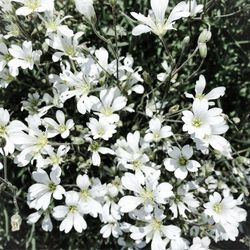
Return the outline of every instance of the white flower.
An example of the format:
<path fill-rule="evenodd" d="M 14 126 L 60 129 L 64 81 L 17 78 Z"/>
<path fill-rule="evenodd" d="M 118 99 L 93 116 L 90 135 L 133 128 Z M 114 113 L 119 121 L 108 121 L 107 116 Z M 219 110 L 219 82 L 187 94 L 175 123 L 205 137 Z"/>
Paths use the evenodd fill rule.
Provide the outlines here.
<path fill-rule="evenodd" d="M 78 192 L 74 191 L 69 191 L 65 193 L 66 198 L 65 201 L 66 205 L 61 205 L 54 207 L 53 212 L 53 217 L 57 219 L 58 220 L 62 220 L 60 227 L 59 226 L 60 231 L 65 231 L 65 233 L 67 233 L 74 227 L 75 230 L 79 233 L 80 233 L 87 228 L 87 224 L 83 216 L 81 208 L 79 206 L 79 199 L 80 197 Z"/>
<path fill-rule="evenodd" d="M 70 149 L 70 147 L 68 146 L 60 145 L 55 153 L 53 148 L 50 148 L 47 150 L 48 158 L 46 158 L 44 166 L 45 165 L 50 165 L 54 167 L 59 167 L 64 161 L 63 156 L 65 156 Z"/>
<path fill-rule="evenodd" d="M 242 194 L 236 201 L 230 194 L 222 199 L 221 195 L 216 192 L 214 194 L 209 196 L 209 202 L 205 203 L 204 206 L 205 208 L 204 213 L 209 216 L 210 220 L 210 224 L 216 223 L 213 226 L 213 230 L 211 230 L 215 232 L 215 240 L 227 240 L 229 239 L 234 241 L 238 235 L 239 231 L 238 232 L 239 223 L 246 220 L 247 212 L 243 209 L 237 206 L 242 204 Z"/>
<path fill-rule="evenodd" d="M 163 126 L 162 128 L 162 123 L 160 119 L 156 118 L 152 119 L 151 119 L 149 123 L 149 130 L 146 131 L 146 135 L 145 135 L 144 139 L 146 142 L 150 142 L 155 141 L 153 142 L 158 142 L 162 139 L 164 139 L 171 136 L 173 134 L 171 131 L 171 127 L 169 126 Z M 149 133 L 150 132 L 152 133 Z"/>
<path fill-rule="evenodd" d="M 198 81 L 196 81 L 195 90 L 196 95 L 195 96 L 191 95 L 193 94 L 185 93 L 186 97 L 191 98 L 197 100 L 206 100 L 208 101 L 217 99 L 225 94 L 225 87 L 217 87 L 212 90 L 207 94 L 203 94 L 203 92 L 205 88 L 206 84 L 206 80 L 204 76 L 202 75 L 201 74 Z M 212 104 L 210 101 L 209 104 Z"/>
<path fill-rule="evenodd" d="M 97 114 L 100 118 L 104 118 L 110 123 L 114 123 L 119 121 L 119 115 L 114 113 L 115 112 L 123 109 L 126 105 L 127 99 L 121 95 L 120 90 L 116 87 L 108 89 L 105 89 L 100 92 L 100 97 L 99 102 L 93 105 L 92 110 L 96 111 L 95 114 Z"/>
<path fill-rule="evenodd" d="M 47 44 L 51 47 L 56 50 L 59 50 L 59 52 L 55 52 L 52 57 L 52 60 L 55 62 L 59 61 L 63 55 L 65 55 L 71 58 L 75 58 L 77 53 L 77 47 L 79 43 L 79 39 L 83 34 L 83 32 L 78 32 L 72 36 L 66 36 L 64 32 L 63 34 L 58 30 L 57 34 L 51 33 L 53 34 L 50 34 L 48 39 L 45 40 Z"/>
<path fill-rule="evenodd" d="M 101 118 L 98 120 L 94 118 L 90 118 L 90 122 L 87 123 L 88 128 L 91 130 L 91 135 L 92 135 L 94 139 L 96 139 L 100 138 L 104 140 L 109 140 L 111 137 L 112 139 L 113 134 L 116 133 L 116 126 L 112 124 L 109 124 L 105 119 Z"/>
<path fill-rule="evenodd" d="M 18 75 L 18 68 L 20 67 L 23 69 L 28 69 L 32 70 L 35 63 L 38 63 L 42 54 L 43 53 L 39 50 L 32 51 L 32 42 L 30 41 L 24 41 L 21 47 L 17 45 L 13 45 L 9 48 L 9 52 L 12 57 L 12 58 L 8 63 L 9 68 L 12 69 L 11 74 L 14 76 Z"/>
<path fill-rule="evenodd" d="M 62 79 L 69 89 L 67 89 L 60 95 L 60 99 L 64 102 L 68 99 L 73 97 L 74 95 L 77 99 L 77 109 L 81 114 L 85 114 L 87 110 L 89 112 L 90 112 L 93 105 L 99 102 L 99 100 L 96 96 L 90 95 L 90 93 L 95 86 L 97 82 L 87 74 L 90 72 L 84 72 L 84 71 L 72 73 L 72 72 L 68 70 L 64 70 L 64 72 L 60 75 L 61 81 Z"/>
<path fill-rule="evenodd" d="M 16 10 L 16 14 L 26 16 L 32 13 L 40 12 L 51 11 L 54 9 L 54 0 L 13 0 L 11 1 L 22 3 L 24 6 L 21 7 Z"/>
<path fill-rule="evenodd" d="M 187 11 L 190 12 L 190 16 L 192 17 L 196 17 L 195 16 L 203 11 L 203 5 L 201 4 L 197 4 L 197 1 L 195 0 L 188 0 L 186 4 L 187 8 Z"/>
<path fill-rule="evenodd" d="M 61 169 L 58 167 L 55 168 L 50 171 L 50 176 L 42 169 L 37 169 L 39 170 L 33 172 L 32 175 L 33 179 L 38 183 L 31 185 L 33 186 L 29 187 L 28 194 L 28 203 L 30 208 L 34 208 L 37 210 L 41 209 L 46 210 L 48 207 L 51 201 L 51 197 L 52 197 L 57 200 L 60 200 L 64 197 L 62 196 L 65 192 L 64 188 L 60 185 L 60 181 Z"/>
<path fill-rule="evenodd" d="M 125 91 L 129 94 L 127 95 L 131 95 L 132 92 L 134 92 L 138 94 L 142 94 L 144 92 L 144 88 L 142 84 L 138 84 L 138 82 L 143 82 L 143 80 L 139 73 L 142 69 L 142 67 L 138 67 L 134 70 L 132 67 L 134 63 L 134 60 L 131 55 L 128 55 L 124 58 L 123 63 L 125 65 L 123 65 L 119 67 L 119 80 L 124 91 Z M 116 75 L 116 72 L 113 74 Z"/>
<path fill-rule="evenodd" d="M 132 32 L 133 36 L 137 36 L 143 33 L 152 32 L 157 35 L 157 36 L 162 37 L 166 34 L 167 30 L 169 30 L 174 29 L 173 24 L 174 26 L 175 21 L 181 18 L 190 16 L 189 15 L 189 13 L 186 9 L 186 3 L 183 1 L 176 5 L 171 12 L 167 20 L 165 19 L 165 15 L 168 5 L 169 0 L 151 0 L 151 5 L 152 11 L 146 18 L 144 15 L 135 13 L 136 12 L 131 12 L 131 15 L 141 23 L 134 28 Z"/>
<path fill-rule="evenodd" d="M 46 31 L 46 35 L 48 35 L 52 33 L 56 33 L 58 32 L 62 34 L 67 37 L 72 37 L 74 34 L 72 30 L 66 25 L 62 25 L 61 23 L 65 20 L 71 17 L 72 16 L 66 16 L 62 18 L 60 18 L 60 12 L 58 16 L 54 11 L 51 12 L 47 12 L 45 13 L 45 17 L 40 17 L 44 23 L 45 26 L 47 30 Z"/>
<path fill-rule="evenodd" d="M 92 153 L 92 158 L 91 156 L 92 162 L 92 164 L 95 166 L 100 166 L 101 162 L 101 158 L 99 154 L 99 153 L 102 154 L 108 154 L 115 155 L 115 152 L 111 149 L 110 148 L 101 146 L 100 144 L 95 141 L 91 140 L 91 143 L 88 150 L 90 150 Z"/>
<path fill-rule="evenodd" d="M 96 183 L 91 184 L 91 182 L 87 174 L 84 175 L 78 175 L 76 182 L 81 191 L 80 192 L 79 204 L 83 211 L 86 211 L 83 213 L 88 213 L 94 217 L 97 217 L 98 214 L 102 212 L 102 207 L 99 201 L 95 200 L 100 196 L 99 192 L 103 192 L 103 188 L 101 184 L 100 183 L 94 184 Z"/>
<path fill-rule="evenodd" d="M 108 223 L 110 220 L 110 218 L 112 218 L 116 220 L 120 220 L 121 219 L 121 215 L 120 208 L 116 202 L 117 198 L 116 197 L 118 196 L 119 192 L 122 192 L 122 188 L 121 181 L 119 177 L 116 177 L 113 181 L 106 186 L 106 193 L 104 197 L 105 203 L 102 208 L 101 219 L 104 223 Z"/>
<path fill-rule="evenodd" d="M 227 222 L 230 223 L 237 223 L 245 219 L 241 217 L 240 217 L 238 213 L 237 200 L 234 200 L 232 196 L 225 197 L 222 199 L 221 195 L 217 192 L 213 193 L 215 194 L 209 196 L 209 202 L 204 204 L 205 209 L 204 213 L 212 217 L 215 223 L 220 223 L 222 224 Z"/>
<path fill-rule="evenodd" d="M 103 238 L 109 238 L 112 233 L 112 235 L 113 237 L 118 238 L 121 234 L 122 236 L 122 233 L 119 223 L 114 219 L 110 216 L 110 218 L 108 222 L 109 223 L 105 225 L 101 228 L 100 233 L 102 234 Z"/>
<path fill-rule="evenodd" d="M 169 241 L 177 240 L 177 241 L 181 239 L 180 234 L 181 234 L 181 230 L 177 226 L 171 225 L 165 226 L 162 221 L 166 216 L 164 215 L 162 210 L 158 209 L 156 209 L 154 214 L 155 215 L 151 216 L 150 220 L 146 222 L 147 224 L 146 226 L 142 227 L 131 226 L 130 229 L 131 234 L 130 237 L 135 240 L 142 240 L 145 236 L 146 238 L 146 242 L 152 241 L 151 242 L 151 249 L 154 250 L 164 250 Z"/>
<path fill-rule="evenodd" d="M 118 204 L 121 208 L 121 212 L 127 213 L 132 211 L 138 207 L 139 205 L 143 204 L 145 211 L 149 212 L 153 210 L 153 207 L 157 204 L 167 204 L 167 199 L 173 195 L 172 189 L 172 185 L 168 183 L 164 182 L 159 184 L 158 181 L 160 173 L 157 171 L 152 175 L 146 177 L 144 182 L 140 182 L 135 175 L 130 173 L 126 173 L 122 178 L 122 184 L 124 188 L 133 192 L 135 196 L 129 195 L 123 197 L 119 200 Z"/>
<path fill-rule="evenodd" d="M 117 148 L 115 152 L 116 152 L 117 157 L 119 157 L 119 163 L 125 168 L 133 170 L 135 173 L 136 177 L 142 181 L 144 180 L 144 177 L 143 172 L 146 176 L 147 175 L 155 171 L 154 170 L 154 169 L 146 165 L 149 161 L 149 159 L 147 155 L 143 152 L 143 148 L 141 147 L 140 146 L 140 135 L 139 131 L 135 131 L 132 135 L 132 133 L 128 133 L 126 140 L 125 139 L 117 140 L 116 144 Z"/>
<path fill-rule="evenodd" d="M 67 138 L 70 134 L 70 128 L 71 130 L 74 126 L 74 123 L 72 119 L 70 119 L 65 122 L 65 117 L 64 113 L 60 110 L 57 110 L 56 114 L 56 118 L 58 122 L 59 123 L 55 122 L 52 118 L 44 118 L 45 125 L 49 126 L 48 127 L 48 133 L 49 137 L 54 137 L 59 134 L 60 134 L 62 138 Z"/>
<path fill-rule="evenodd" d="M 223 137 L 219 135 L 224 133 L 229 129 L 228 124 L 227 126 L 224 120 L 222 123 L 218 124 L 215 126 L 211 126 L 211 129 L 210 134 L 204 134 L 206 135 L 202 138 L 193 138 L 194 142 L 196 143 L 196 147 L 197 149 L 203 151 L 201 152 L 208 155 L 209 151 L 208 147 L 210 146 L 221 154 L 225 156 L 229 159 L 231 159 L 232 158 L 231 153 L 232 151 L 230 143 Z"/>
<path fill-rule="evenodd" d="M 199 201 L 197 201 L 194 197 L 193 193 L 189 191 L 189 186 L 187 185 L 183 185 L 179 187 L 178 187 L 177 191 L 174 197 L 170 201 L 170 210 L 171 210 L 173 214 L 173 218 L 178 218 L 178 214 L 179 215 L 185 218 L 187 217 L 185 213 L 187 211 L 193 213 L 197 210 L 195 210 L 199 205 Z"/>
<path fill-rule="evenodd" d="M 172 149 L 170 149 L 168 153 L 171 158 L 168 158 L 164 160 L 164 164 L 166 169 L 171 172 L 174 171 L 174 173 L 175 177 L 180 179 L 182 180 L 186 178 L 189 170 L 189 172 L 197 172 L 199 167 L 202 166 L 198 162 L 194 160 L 190 160 L 193 154 L 193 150 L 191 146 L 187 145 L 185 145 L 181 150 L 177 147 L 172 147 Z"/>
<path fill-rule="evenodd" d="M 76 9 L 87 18 L 89 22 L 95 21 L 96 17 L 95 11 L 93 5 L 93 0 L 75 0 Z"/>
<path fill-rule="evenodd" d="M 51 232 L 53 228 L 53 225 L 51 221 L 50 214 L 46 211 L 40 210 L 38 211 L 33 213 L 28 216 L 27 221 L 28 224 L 34 224 L 40 219 L 43 214 L 44 214 L 44 217 L 42 221 L 42 229 L 45 231 Z"/>
<path fill-rule="evenodd" d="M 9 52 L 7 47 L 4 42 L 1 42 L 0 40 L 0 73 L 8 63 L 12 58 L 12 57 Z"/>
<path fill-rule="evenodd" d="M 25 128 L 25 125 L 21 122 L 17 120 L 11 121 L 10 123 L 10 115 L 7 109 L 0 108 L 0 140 L 4 139 L 5 141 L 5 145 L 3 146 L 4 150 L 4 152 L 6 155 L 11 154 L 14 152 L 15 148 L 14 141 L 15 143 L 15 136 L 12 136 L 16 133 L 20 131 Z M 3 154 L 2 149 L 0 149 L 0 153 Z"/>
<path fill-rule="evenodd" d="M 196 237 L 194 238 L 193 239 L 193 243 L 190 247 L 189 250 L 210 250 L 209 247 L 209 246 L 211 242 L 211 240 L 207 237 L 202 238 Z"/>
<path fill-rule="evenodd" d="M 5 70 L 4 68 L 1 72 L 0 70 L 0 88 L 7 88 L 10 83 L 15 79 L 11 74 L 9 70 L 5 68 Z"/>
<path fill-rule="evenodd" d="M 185 124 L 183 126 L 183 131 L 187 131 L 190 135 L 194 134 L 194 137 L 201 138 L 205 138 L 203 137 L 207 134 L 211 134 L 211 125 L 215 126 L 218 124 L 222 123 L 225 119 L 221 116 L 222 110 L 223 109 L 217 108 L 208 109 L 208 102 L 205 100 L 200 101 L 194 100 L 193 104 L 192 109 L 193 112 L 186 110 L 182 112 L 183 114 L 182 120 L 183 120 Z"/>
<path fill-rule="evenodd" d="M 33 159 L 39 159 L 38 162 L 41 165 L 39 166 L 43 165 L 43 159 L 41 155 L 43 154 L 47 154 L 47 150 L 50 150 L 51 146 L 48 143 L 48 139 L 49 137 L 46 131 L 39 130 L 39 126 L 43 124 L 42 123 L 40 117 L 36 115 L 32 116 L 28 116 L 28 118 L 26 118 L 26 122 L 27 120 L 29 126 L 28 127 L 23 124 L 22 129 L 23 131 L 12 133 L 12 137 L 11 135 L 12 140 L 15 144 L 18 150 L 21 151 L 19 155 L 17 155 L 16 159 L 19 166 L 25 166 Z"/>

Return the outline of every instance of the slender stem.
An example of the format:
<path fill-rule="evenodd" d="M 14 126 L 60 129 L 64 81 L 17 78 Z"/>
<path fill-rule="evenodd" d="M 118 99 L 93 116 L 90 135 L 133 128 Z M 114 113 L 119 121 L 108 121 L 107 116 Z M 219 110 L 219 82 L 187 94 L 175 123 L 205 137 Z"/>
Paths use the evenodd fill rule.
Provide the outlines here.
<path fill-rule="evenodd" d="M 8 182 L 7 166 L 7 158 L 5 152 L 4 147 L 2 147 L 3 157 L 3 161 L 4 175 L 4 179 Z"/>
<path fill-rule="evenodd" d="M 96 35 L 97 36 L 103 41 L 108 44 L 110 44 L 110 41 L 108 40 L 98 32 L 95 26 L 96 25 L 92 25 L 92 28 L 94 32 Z"/>
<path fill-rule="evenodd" d="M 188 80 L 197 74 L 201 68 L 204 62 L 204 57 L 201 62 L 196 71 L 195 71 L 186 79 Z"/>
<path fill-rule="evenodd" d="M 118 42 L 117 27 L 116 28 L 117 24 L 117 20 L 116 9 L 116 4 L 113 4 L 112 7 L 113 21 L 113 25 L 115 36 L 115 47 L 116 63 L 116 73 L 117 83 L 119 86 L 119 57 L 118 46 Z"/>
<path fill-rule="evenodd" d="M 164 38 L 160 38 L 161 41 L 167 54 L 170 58 L 172 65 L 173 67 L 174 63 L 174 60 L 167 46 L 166 42 Z"/>
<path fill-rule="evenodd" d="M 197 52 L 198 50 L 198 45 L 193 52 L 187 59 L 187 60 L 182 63 L 181 66 L 180 66 L 175 70 L 173 71 L 172 76 L 173 76 L 183 68 L 190 60 Z"/>
<path fill-rule="evenodd" d="M 98 32 L 95 26 L 96 25 L 92 25 L 92 28 L 97 37 L 98 37 L 103 41 L 109 45 L 111 49 L 111 51 L 116 58 L 116 53 L 113 47 L 113 45 L 110 40 L 107 39 Z"/>

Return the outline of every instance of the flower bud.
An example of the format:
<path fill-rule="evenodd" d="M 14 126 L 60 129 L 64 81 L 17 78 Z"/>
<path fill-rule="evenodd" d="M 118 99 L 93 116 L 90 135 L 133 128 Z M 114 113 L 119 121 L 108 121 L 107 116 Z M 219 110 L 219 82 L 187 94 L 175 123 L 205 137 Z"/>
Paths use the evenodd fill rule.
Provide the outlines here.
<path fill-rule="evenodd" d="M 201 57 L 202 58 L 206 58 L 207 54 L 207 47 L 206 43 L 205 43 L 201 42 L 203 43 L 198 43 L 199 52 Z"/>
<path fill-rule="evenodd" d="M 182 42 L 182 44 L 184 47 L 188 45 L 190 41 L 190 37 L 188 36 L 184 37 L 184 38 Z"/>
<path fill-rule="evenodd" d="M 153 84 L 151 83 L 153 82 L 151 77 L 148 72 L 144 71 L 142 74 L 143 78 L 146 84 L 147 83 L 149 85 Z"/>
<path fill-rule="evenodd" d="M 18 213 L 16 213 L 11 217 L 11 221 L 12 231 L 18 231 L 20 230 L 21 222 L 22 224 L 22 219 Z"/>
<path fill-rule="evenodd" d="M 93 5 L 93 0 L 75 0 L 76 9 L 86 18 L 89 22 L 94 23 L 96 22 L 96 16 L 95 11 Z"/>
<path fill-rule="evenodd" d="M 117 0 L 109 0 L 109 3 L 113 6 L 115 6 L 117 4 Z"/>
<path fill-rule="evenodd" d="M 212 34 L 209 30 L 205 29 L 201 32 L 201 33 L 198 39 L 198 43 L 207 43 L 211 38 Z"/>

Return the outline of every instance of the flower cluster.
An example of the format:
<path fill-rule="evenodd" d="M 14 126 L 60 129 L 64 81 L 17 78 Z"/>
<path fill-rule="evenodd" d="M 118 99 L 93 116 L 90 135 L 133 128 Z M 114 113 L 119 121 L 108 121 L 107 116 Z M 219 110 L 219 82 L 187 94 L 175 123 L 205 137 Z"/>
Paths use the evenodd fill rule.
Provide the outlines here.
<path fill-rule="evenodd" d="M 42 216 L 42 230 L 51 231 L 54 227 L 67 234 L 73 231 L 81 233 L 89 228 L 89 220 L 95 220 L 100 234 L 104 238 L 114 238 L 122 249 L 139 249 L 147 246 L 154 250 L 208 250 L 211 242 L 226 240 L 235 240 L 238 236 L 240 223 L 246 220 L 246 210 L 240 207 L 245 200 L 244 195 L 233 192 L 220 164 L 224 159 L 227 163 L 234 160 L 233 147 L 223 136 L 229 128 L 226 116 L 217 100 L 225 94 L 225 87 L 217 87 L 205 94 L 206 78 L 202 75 L 196 75 L 195 96 L 186 92 L 178 94 L 184 99 L 180 102 L 171 97 L 166 101 L 172 88 L 178 85 L 178 73 L 185 64 L 185 61 L 179 68 L 167 49 L 167 58 L 162 64 L 165 72 L 154 72 L 151 77 L 136 61 L 130 53 L 120 56 L 121 51 L 96 30 L 97 15 L 92 0 L 75 0 L 75 9 L 70 16 L 64 16 L 55 9 L 57 5 L 51 0 L 3 0 L 0 4 L 6 23 L 11 16 L 18 16 L 23 23 L 35 19 L 39 24 L 40 42 L 19 27 L 16 33 L 9 31 L 0 36 L 0 85 L 3 91 L 8 91 L 9 85 L 22 84 L 22 77 L 29 76 L 31 80 L 37 77 L 44 83 L 41 88 L 27 94 L 20 104 L 21 116 L 14 112 L 12 120 L 8 110 L 0 107 L 0 153 L 6 161 L 7 156 L 15 166 L 32 169 L 33 184 L 28 187 L 26 197 L 29 208 L 33 210 L 26 220 L 30 224 L 36 224 Z M 182 1 L 172 8 L 167 18 L 168 0 L 150 0 L 151 8 L 147 17 L 140 13 L 131 12 L 131 16 L 140 23 L 132 29 L 132 35 L 137 36 L 151 31 L 166 46 L 164 38 L 167 32 L 177 30 L 175 23 L 195 18 L 203 13 L 203 4 L 197 4 L 196 0 Z M 85 39 L 90 29 L 107 44 L 102 46 L 96 45 Z M 72 15 L 80 16 L 86 24 L 85 30 L 71 25 L 74 21 Z M 192 99 L 192 105 L 188 107 L 188 102 L 184 97 Z M 6 167 L 6 162 L 1 161 L 0 168 Z M 210 39 L 211 35 L 203 41 L 203 46 Z M 114 7 L 117 1 L 111 1 Z"/>

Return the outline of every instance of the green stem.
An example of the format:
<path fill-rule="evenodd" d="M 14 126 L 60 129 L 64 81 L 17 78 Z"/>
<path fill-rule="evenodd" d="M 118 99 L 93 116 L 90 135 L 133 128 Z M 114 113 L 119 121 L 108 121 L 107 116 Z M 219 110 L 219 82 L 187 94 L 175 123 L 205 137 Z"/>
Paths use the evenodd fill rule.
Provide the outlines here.
<path fill-rule="evenodd" d="M 160 39 L 167 54 L 170 58 L 172 65 L 173 67 L 174 63 L 174 60 L 167 46 L 166 42 L 164 38 L 160 38 Z"/>
<path fill-rule="evenodd" d="M 2 147 L 3 157 L 3 163 L 4 173 L 4 177 L 5 181 L 9 182 L 8 181 L 7 166 L 7 158 L 5 152 L 4 147 Z"/>
<path fill-rule="evenodd" d="M 187 59 L 187 60 L 182 63 L 181 66 L 180 66 L 175 70 L 173 72 L 171 78 L 173 76 L 183 68 L 191 59 L 197 52 L 198 50 L 198 45 L 193 52 Z"/>
<path fill-rule="evenodd" d="M 117 27 L 116 28 L 117 24 L 117 20 L 116 9 L 116 4 L 112 5 L 113 22 L 113 26 L 115 35 L 115 47 L 116 63 L 116 73 L 117 83 L 119 86 L 119 59 L 118 44 Z"/>

